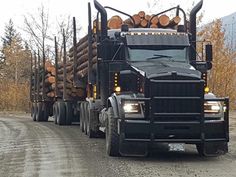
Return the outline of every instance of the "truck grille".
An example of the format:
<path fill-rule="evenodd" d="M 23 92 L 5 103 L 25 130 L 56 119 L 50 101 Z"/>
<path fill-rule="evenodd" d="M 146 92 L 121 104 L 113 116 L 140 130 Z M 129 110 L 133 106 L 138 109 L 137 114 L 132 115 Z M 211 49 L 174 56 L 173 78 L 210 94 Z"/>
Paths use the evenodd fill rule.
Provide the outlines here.
<path fill-rule="evenodd" d="M 150 80 L 150 85 L 149 96 L 151 99 L 150 106 L 150 112 L 152 117 L 157 121 L 173 121 L 200 120 L 202 113 L 203 105 L 204 91 L 204 82 L 201 80 Z"/>

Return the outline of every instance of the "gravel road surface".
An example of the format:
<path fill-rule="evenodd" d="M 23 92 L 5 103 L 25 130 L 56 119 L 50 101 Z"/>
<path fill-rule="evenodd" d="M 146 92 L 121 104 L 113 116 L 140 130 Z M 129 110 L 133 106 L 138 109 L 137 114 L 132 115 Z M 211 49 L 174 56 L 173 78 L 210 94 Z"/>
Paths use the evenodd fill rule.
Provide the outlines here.
<path fill-rule="evenodd" d="M 230 137 L 229 153 L 223 156 L 212 158 L 203 158 L 198 156 L 195 146 L 187 146 L 184 152 L 167 152 L 163 151 L 152 153 L 151 157 L 108 157 L 105 152 L 105 140 L 101 138 L 93 139 L 89 139 L 83 134 L 82 134 L 78 125 L 66 126 L 60 127 L 54 124 L 52 120 L 49 122 L 33 122 L 28 115 L 0 115 L 0 177 L 68 177 L 72 176 L 79 177 L 156 177 L 160 176 L 169 177 L 220 177 L 236 177 L 236 112 L 231 115 Z"/>

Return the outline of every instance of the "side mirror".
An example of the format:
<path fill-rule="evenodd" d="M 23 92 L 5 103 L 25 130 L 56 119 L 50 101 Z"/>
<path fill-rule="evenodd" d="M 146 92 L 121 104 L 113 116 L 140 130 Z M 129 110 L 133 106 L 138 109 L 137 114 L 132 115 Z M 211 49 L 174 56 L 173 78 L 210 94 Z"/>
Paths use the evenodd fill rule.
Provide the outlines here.
<path fill-rule="evenodd" d="M 212 45 L 211 44 L 207 44 L 205 47 L 206 60 L 207 62 L 211 62 L 213 58 L 212 47 Z"/>

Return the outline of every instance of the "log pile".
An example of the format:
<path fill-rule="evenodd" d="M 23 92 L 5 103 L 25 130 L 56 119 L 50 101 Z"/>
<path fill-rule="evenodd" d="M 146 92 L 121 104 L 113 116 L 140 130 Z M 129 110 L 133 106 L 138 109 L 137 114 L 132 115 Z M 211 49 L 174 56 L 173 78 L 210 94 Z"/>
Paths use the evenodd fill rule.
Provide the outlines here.
<path fill-rule="evenodd" d="M 131 18 L 124 20 L 122 20 L 122 18 L 118 16 L 117 15 L 110 18 L 107 23 L 107 27 L 110 29 L 118 29 L 124 24 L 128 25 L 131 28 L 147 28 L 149 27 L 148 24 L 150 23 L 150 28 L 170 28 L 174 29 L 180 23 L 181 19 L 179 16 L 174 16 L 174 17 L 170 19 L 170 17 L 164 14 L 159 16 L 158 18 L 158 16 L 146 14 L 144 11 L 140 11 L 139 13 L 133 15 L 132 17 L 134 21 L 134 23 L 131 19 Z"/>
<path fill-rule="evenodd" d="M 44 88 L 45 92 L 45 96 L 48 98 L 52 98 L 55 97 L 55 91 L 52 86 L 53 83 L 55 83 L 55 76 L 56 72 L 55 68 L 50 61 L 46 61 L 45 64 L 45 76 L 46 77 L 42 78 L 43 74 L 43 68 L 41 65 L 39 72 L 40 84 L 40 88 L 39 93 L 42 97 L 43 93 L 43 85 L 42 81 L 44 78 L 45 83 L 45 87 Z"/>
<path fill-rule="evenodd" d="M 144 11 L 140 11 L 140 12 L 132 16 L 134 22 L 129 18 L 130 19 L 123 20 L 120 16 L 116 15 L 112 17 L 107 21 L 107 25 L 109 29 L 120 29 L 123 24 L 127 24 L 129 27 L 142 28 L 148 28 L 150 23 L 150 28 L 174 28 L 180 23 L 181 19 L 178 15 L 172 18 L 164 14 L 159 16 L 151 15 L 146 14 Z M 88 72 L 88 35 L 85 35 L 76 45 L 76 53 L 75 58 L 76 56 L 76 78 L 85 83 L 87 78 Z M 74 58 L 74 47 L 72 47 L 69 51 L 68 55 L 70 59 L 70 61 L 67 65 L 68 80 L 73 78 L 72 74 L 71 73 L 73 70 L 73 62 L 72 62 Z M 92 60 L 91 62 L 93 71 L 97 70 L 96 69 L 97 57 L 97 45 L 95 41 L 95 39 L 93 39 L 92 50 Z M 96 21 L 94 21 L 94 25 L 96 25 Z M 62 73 L 62 71 L 59 72 Z"/>
<path fill-rule="evenodd" d="M 68 60 L 66 64 L 66 80 L 65 78 L 66 86 L 66 97 L 70 98 L 74 98 L 78 97 L 82 98 L 85 97 L 85 89 L 82 87 L 74 87 L 73 82 L 73 62 L 72 60 Z M 64 66 L 62 62 L 58 64 L 58 77 L 57 85 L 58 91 L 60 95 L 63 95 L 64 81 Z M 54 83 L 53 85 L 54 91 L 56 86 Z"/>
<path fill-rule="evenodd" d="M 88 74 L 88 56 L 89 58 L 88 51 L 88 37 L 87 35 L 81 39 L 77 44 L 76 49 L 76 74 L 77 78 L 83 80 Z M 92 59 L 91 64 L 92 64 L 91 66 L 94 72 L 95 68 L 96 70 L 97 56 L 97 45 L 95 41 L 96 40 L 93 40 L 92 47 L 92 51 L 91 55 Z M 69 51 L 69 56 L 72 61 L 73 61 L 74 52 L 72 47 Z"/>
<path fill-rule="evenodd" d="M 55 67 L 51 62 L 47 61 L 45 64 L 45 78 L 44 76 L 45 85 L 44 89 L 45 91 L 45 95 L 47 99 L 52 99 L 56 97 L 54 96 L 62 97 L 63 95 L 64 82 L 63 81 L 63 70 L 64 72 L 63 64 L 62 62 L 58 64 L 58 78 L 57 85 L 58 91 L 56 96 L 56 71 Z M 85 96 L 85 89 L 83 88 L 78 88 L 74 87 L 73 82 L 73 63 L 74 62 L 70 61 L 66 63 L 66 76 L 67 74 L 66 81 L 66 98 L 70 99 L 77 98 L 84 98 Z M 43 85 L 42 81 L 43 69 L 41 66 L 38 73 L 40 81 L 39 86 L 40 86 L 39 93 L 40 97 L 42 97 L 43 93 Z M 34 89 L 34 74 L 33 76 L 32 85 L 32 89 Z"/>

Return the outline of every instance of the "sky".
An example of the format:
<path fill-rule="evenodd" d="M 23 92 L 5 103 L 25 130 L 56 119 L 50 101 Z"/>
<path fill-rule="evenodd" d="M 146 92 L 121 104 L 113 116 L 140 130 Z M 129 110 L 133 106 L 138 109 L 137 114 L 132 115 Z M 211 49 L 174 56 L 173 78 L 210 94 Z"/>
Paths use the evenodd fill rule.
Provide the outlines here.
<path fill-rule="evenodd" d="M 55 25 L 57 21 L 69 15 L 72 17 L 75 16 L 79 24 L 82 28 L 81 35 L 86 34 L 87 22 L 87 3 L 90 2 L 93 4 L 92 0 L 34 0 L 0 0 L 1 4 L 0 9 L 0 36 L 2 36 L 4 31 L 4 27 L 11 17 L 16 27 L 20 32 L 23 27 L 24 29 L 24 16 L 28 17 L 27 14 L 31 14 L 36 15 L 39 7 L 43 4 L 49 12 L 50 23 L 51 27 Z M 130 14 L 134 14 L 141 10 L 148 12 L 159 12 L 173 6 L 179 5 L 185 10 L 191 8 L 193 3 L 196 3 L 200 0 L 159 0 L 160 3 L 154 8 L 148 9 L 148 2 L 152 4 L 154 0 L 97 0 L 103 5 L 114 7 Z M 218 18 L 228 15 L 236 11 L 236 0 L 225 0 L 223 4 L 221 0 L 204 0 L 204 2 L 202 10 L 204 13 L 203 23 L 206 23 Z M 108 15 L 112 15 L 109 10 Z M 93 13 L 94 16 L 97 13 Z"/>

